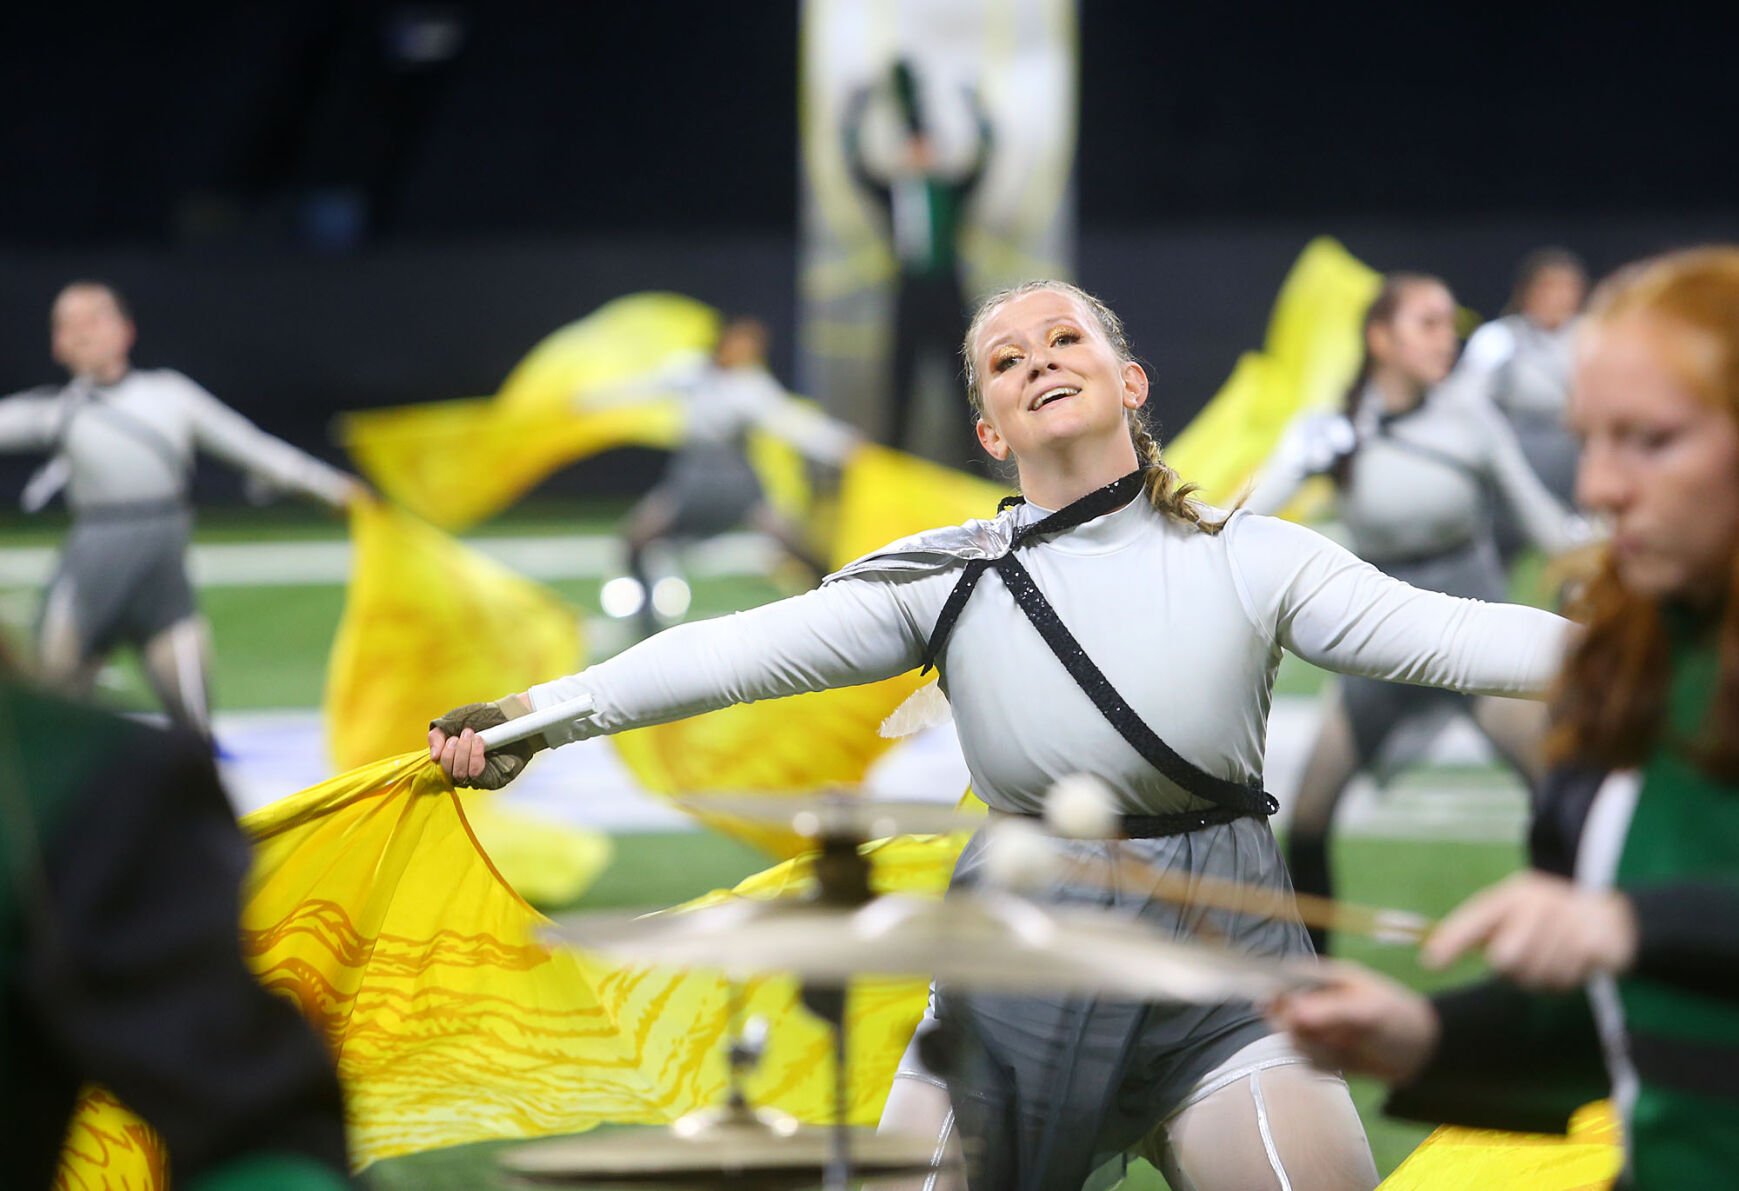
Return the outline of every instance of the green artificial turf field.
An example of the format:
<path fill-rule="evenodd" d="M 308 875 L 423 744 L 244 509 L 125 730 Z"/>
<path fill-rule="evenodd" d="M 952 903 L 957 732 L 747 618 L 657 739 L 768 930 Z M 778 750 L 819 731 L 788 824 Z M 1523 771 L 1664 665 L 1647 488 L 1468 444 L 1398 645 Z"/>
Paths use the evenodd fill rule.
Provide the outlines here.
<path fill-rule="evenodd" d="M 343 607 L 343 587 L 329 583 L 292 586 L 215 586 L 201 590 L 202 605 L 212 625 L 215 645 L 214 702 L 219 711 L 317 707 L 321 701 L 326 656 Z M 1347 899 L 1440 914 L 1469 893 L 1517 867 L 1520 845 L 1353 838 L 1337 842 L 1336 859 Z M 756 852 L 726 839 L 698 832 L 619 835 L 615 862 L 581 904 L 590 908 L 668 905 L 741 879 L 769 863 Z M 494 1143 L 433 1152 L 379 1163 L 367 1175 L 370 1186 L 396 1189 L 482 1188 L 507 1185 L 493 1171 Z M 343 524 L 295 509 L 208 513 L 196 535 L 199 543 L 332 541 L 343 537 Z M 502 518 L 479 535 L 608 535 L 620 510 L 533 506 Z M 1388 1172 L 1424 1137 L 1426 1130 L 1385 1120 L 1375 1110 L 1381 1090 L 1355 1082 L 1354 1089 L 1381 1171 Z M 759 604 L 781 593 L 765 576 L 740 576 L 695 583 L 694 617 Z M 1432 976 L 1419 970 L 1405 951 L 1350 941 L 1342 950 L 1420 988 L 1468 978 L 1473 968 Z M 36 600 L 33 589 L 0 585 L 0 629 L 17 641 L 26 639 Z M 0 548 L 53 546 L 65 522 L 29 523 L 0 518 Z M 105 692 L 126 706 L 150 706 L 134 666 L 125 661 L 108 676 Z M 588 617 L 598 618 L 599 578 L 559 580 L 551 585 Z M 1281 670 L 1277 694 L 1312 694 L 1323 681 L 1320 673 L 1290 657 Z M 1164 1187 L 1156 1172 L 1142 1166 L 1124 1184 L 1132 1189 Z M 1443 774 L 1446 798 L 1460 782 L 1490 783 L 1492 774 Z M 1517 595 L 1530 595 L 1533 579 L 1519 579 Z"/>

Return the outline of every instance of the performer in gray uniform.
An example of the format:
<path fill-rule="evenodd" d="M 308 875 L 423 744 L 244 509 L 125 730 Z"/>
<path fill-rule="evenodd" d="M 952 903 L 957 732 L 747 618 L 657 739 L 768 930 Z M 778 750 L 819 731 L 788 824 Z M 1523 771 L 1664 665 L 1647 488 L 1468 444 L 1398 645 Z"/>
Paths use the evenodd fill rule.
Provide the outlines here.
<path fill-rule="evenodd" d="M 1058 779 L 1089 771 L 1110 787 L 1131 842 L 1114 845 L 1160 872 L 1211 874 L 1278 890 L 1288 887 L 1260 780 L 1273 677 L 1285 649 L 1337 670 L 1481 693 L 1537 696 L 1555 669 L 1568 625 L 1549 613 L 1422 592 L 1389 578 L 1317 533 L 1273 518 L 1211 510 L 1193 501 L 1138 420 L 1149 386 L 1112 311 L 1074 286 L 1040 281 L 989 299 L 970 327 L 964 351 L 981 444 L 995 460 L 1015 460 L 1026 500 L 994 518 L 904 539 L 843 569 L 815 591 L 744 613 L 674 628 L 581 673 L 441 717 L 430 729 L 431 755 L 463 785 L 500 785 L 519 772 L 535 749 L 699 713 L 733 703 L 877 680 L 934 661 L 951 704 L 975 791 L 999 814 L 1035 815 Z M 1309 1070 L 1248 1004 L 1130 1006 L 1069 997 L 968 998 L 937 988 L 928 1030 L 963 1024 L 976 1042 L 940 1087 L 915 1047 L 902 1064 L 883 1122 L 953 1135 L 956 1113 L 975 1159 L 975 1188 L 1076 1188 L 1094 1168 L 1144 1143 L 1180 1188 L 1371 1188 L 1377 1176 L 1357 1115 L 1341 1081 Z M 1156 900 L 1136 881 L 1113 891 L 1073 884 L 1049 890 L 1051 899 L 1109 905 L 1177 938 L 1210 926 L 1235 948 L 1265 957 L 1309 956 L 1309 939 L 1297 919 L 1257 919 Z M 518 746 L 486 751 L 476 730 L 586 692 L 598 710 Z M 1109 858 L 1110 842 L 1056 840 L 1052 846 L 1077 858 Z M 958 861 L 956 886 L 978 881 L 983 850 L 975 840 Z"/>
<path fill-rule="evenodd" d="M 1364 319 L 1365 358 L 1341 414 L 1306 416 L 1292 428 L 1242 507 L 1257 513 L 1278 513 L 1312 475 L 1334 479 L 1338 513 L 1359 557 L 1415 587 L 1483 600 L 1501 600 L 1506 590 L 1505 574 L 1490 537 L 1489 497 L 1494 493 L 1533 541 L 1554 554 L 1587 537 L 1587 530 L 1541 485 L 1504 420 L 1487 401 L 1458 401 L 1439 388 L 1456 357 L 1455 300 L 1446 286 L 1434 277 L 1402 273 L 1388 276 Z M 1327 846 L 1335 808 L 1350 781 L 1359 771 L 1393 760 L 1383 754 L 1403 725 L 1427 722 L 1436 714 L 1466 710 L 1497 750 L 1532 788 L 1541 776 L 1542 706 L 1498 699 L 1468 699 L 1452 692 L 1346 677 L 1328 694 L 1322 724 L 1298 791 L 1288 842 L 1288 863 L 1298 891 L 1327 895 L 1333 888 Z"/>
<path fill-rule="evenodd" d="M 88 687 L 104 657 L 117 645 L 132 644 L 142 653 L 146 675 L 170 715 L 206 737 L 210 735 L 207 674 L 208 633 L 197 612 L 184 561 L 192 523 L 187 493 L 196 449 L 203 449 L 275 486 L 305 493 L 340 508 L 362 489 L 358 481 L 262 431 L 183 375 L 170 370 L 136 370 L 129 363 L 136 330 L 124 301 L 111 286 L 82 280 L 63 288 L 52 308 L 52 355 L 72 376 L 67 385 L 0 398 L 0 450 L 51 452 L 51 461 L 26 490 L 26 507 L 38 507 L 64 485 L 73 523 L 43 602 L 38 628 L 39 664 L 45 681 L 76 692 Z"/>
<path fill-rule="evenodd" d="M 1571 506 L 1579 449 L 1565 422 L 1571 362 L 1571 345 L 1589 283 L 1580 258 L 1562 248 L 1544 248 L 1529 254 L 1520 264 L 1507 313 L 1474 331 L 1446 388 L 1457 397 L 1492 402 L 1507 421 L 1532 468 L 1557 499 Z M 1506 565 L 1530 538 L 1505 504 L 1494 507 L 1496 545 Z"/>
<path fill-rule="evenodd" d="M 746 435 L 757 428 L 785 440 L 811 460 L 837 470 L 859 441 L 856 431 L 790 396 L 767 368 L 768 333 L 763 323 L 751 318 L 734 318 L 724 325 L 712 355 L 680 360 L 648 380 L 604 397 L 604 401 L 625 402 L 677 393 L 684 404 L 684 437 L 659 484 L 630 513 L 625 532 L 629 571 L 641 587 L 640 621 L 645 636 L 663 627 L 651 597 L 652 589 L 646 555 L 655 542 L 673 538 L 704 538 L 746 524 L 771 537 L 818 578 L 827 570 L 796 525 L 769 504 L 746 453 Z"/>

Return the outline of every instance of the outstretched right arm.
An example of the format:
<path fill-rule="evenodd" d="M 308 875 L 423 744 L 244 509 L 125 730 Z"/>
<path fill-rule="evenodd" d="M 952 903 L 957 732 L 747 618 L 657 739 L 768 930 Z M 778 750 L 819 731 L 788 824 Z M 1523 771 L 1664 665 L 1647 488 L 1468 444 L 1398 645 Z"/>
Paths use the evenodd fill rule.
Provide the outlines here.
<path fill-rule="evenodd" d="M 57 390 L 37 388 L 0 399 L 0 451 L 42 450 L 53 446 L 57 433 L 56 407 L 58 403 Z"/>
<path fill-rule="evenodd" d="M 585 671 L 530 688 L 522 705 L 503 699 L 504 711 L 540 709 L 583 694 L 593 698 L 596 709 L 584 719 L 557 725 L 543 735 L 549 746 L 683 718 L 735 704 L 881 680 L 918 665 L 929 625 L 914 611 L 923 585 L 952 586 L 956 573 L 944 570 L 915 577 L 871 576 L 842 579 L 805 594 L 729 616 L 677 626 Z M 482 760 L 481 746 L 449 750 L 446 735 L 431 731 L 431 755 L 460 783 L 475 775 Z"/>

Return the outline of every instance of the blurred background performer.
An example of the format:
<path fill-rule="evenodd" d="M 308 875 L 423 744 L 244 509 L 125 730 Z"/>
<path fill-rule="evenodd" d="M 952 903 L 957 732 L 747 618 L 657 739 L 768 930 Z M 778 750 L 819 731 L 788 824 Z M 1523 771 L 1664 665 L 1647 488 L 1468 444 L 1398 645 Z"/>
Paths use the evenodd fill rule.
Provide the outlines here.
<path fill-rule="evenodd" d="M 937 360 L 949 373 L 966 323 L 967 301 L 963 284 L 962 238 L 969 207 L 989 165 L 995 142 L 990 118 L 975 88 L 962 89 L 976 129 L 975 149 L 964 170 L 946 170 L 941 162 L 923 111 L 912 63 L 903 58 L 891 66 L 888 84 L 897 106 L 902 137 L 893 171 L 883 176 L 870 163 L 864 148 L 864 125 L 873 91 L 869 86 L 856 93 L 847 106 L 843 131 L 846 158 L 855 182 L 875 200 L 882 213 L 896 267 L 887 442 L 898 449 L 921 451 L 957 467 L 978 456 L 966 423 L 955 416 L 944 424 L 958 429 L 938 444 L 922 445 L 911 442 L 920 364 Z"/>
<path fill-rule="evenodd" d="M 111 285 L 80 280 L 65 287 L 52 305 L 52 356 L 70 375 L 69 383 L 0 399 L 0 450 L 44 450 L 52 457 L 26 490 L 26 508 L 39 508 L 64 484 L 73 523 L 41 608 L 38 628 L 39 668 L 46 682 L 78 693 L 88 689 L 105 655 L 122 643 L 139 648 L 148 680 L 172 718 L 209 738 L 208 631 L 198 614 L 185 563 L 192 521 L 189 497 L 195 450 L 201 448 L 269 483 L 342 507 L 363 490 L 356 480 L 259 429 L 178 371 L 133 369 L 129 360 L 137 332 L 125 301 Z"/>
<path fill-rule="evenodd" d="M 81 1085 L 99 1082 L 159 1131 L 178 1189 L 315 1191 L 346 1186 L 347 1157 L 340 1087 L 324 1046 L 293 1005 L 261 989 L 243 962 L 239 940 L 239 888 L 251 859 L 202 740 L 182 732 L 167 733 L 27 688 L 0 656 L 0 1145 L 7 1187 L 48 1188 Z"/>
<path fill-rule="evenodd" d="M 1613 520 L 1612 546 L 1605 567 L 1585 595 L 1587 633 L 1569 655 L 1554 702 L 1553 763 L 1530 842 L 1534 869 L 1473 897 L 1443 922 L 1425 947 L 1426 963 L 1439 968 L 1467 950 L 1482 950 L 1497 979 L 1426 998 L 1354 965 L 1344 965 L 1334 986 L 1282 1000 L 1273 1015 L 1323 1067 L 1375 1074 L 1395 1087 L 1387 1111 L 1412 1118 L 1509 1129 L 1563 1131 L 1572 1110 L 1610 1090 L 1624 1119 L 1627 1166 L 1621 1186 L 1730 1187 L 1739 1168 L 1739 530 L 1739 248 L 1721 246 L 1656 259 L 1618 273 L 1597 291 L 1575 359 L 1571 422 L 1585 444 L 1576 488 L 1584 506 Z"/>
<path fill-rule="evenodd" d="M 1398 273 L 1388 275 L 1364 318 L 1365 355 L 1340 415 L 1309 415 L 1293 425 L 1243 506 L 1253 512 L 1274 515 L 1289 505 L 1305 481 L 1321 474 L 1333 479 L 1337 510 L 1358 556 L 1412 586 L 1472 599 L 1500 601 L 1506 598 L 1507 580 L 1490 538 L 1489 491 L 1512 509 L 1532 540 L 1554 554 L 1580 540 L 1581 524 L 1553 498 L 1533 473 L 1505 422 L 1487 405 L 1449 400 L 1437 389 L 1456 359 L 1455 300 L 1444 282 L 1424 274 Z M 1542 774 L 1543 709 L 1537 704 L 1350 677 L 1342 677 L 1324 698 L 1323 719 L 1300 781 L 1288 837 L 1288 865 L 1298 891 L 1328 896 L 1333 888 L 1328 843 L 1336 806 L 1353 777 L 1377 763 L 1399 729 L 1446 710 L 1465 709 L 1498 753 L 1532 789 Z M 1312 929 L 1318 952 L 1326 952 L 1326 935 Z"/>
<path fill-rule="evenodd" d="M 631 510 L 624 531 L 629 571 L 642 590 L 639 616 L 642 635 L 651 635 L 667 623 L 656 608 L 647 555 L 655 543 L 674 538 L 707 538 L 745 524 L 773 538 L 818 581 L 828 568 L 800 526 L 771 506 L 747 455 L 747 432 L 758 429 L 784 440 L 810 460 L 836 473 L 860 439 L 855 429 L 790 396 L 768 369 L 768 329 L 758 319 L 739 317 L 725 323 L 711 356 L 685 360 L 630 389 L 602 396 L 605 403 L 678 393 L 684 407 L 683 438 L 660 483 Z"/>
<path fill-rule="evenodd" d="M 1553 495 L 1565 504 L 1573 504 L 1578 445 L 1565 423 L 1570 374 L 1571 342 L 1587 289 L 1587 273 L 1579 257 L 1563 248 L 1544 248 L 1528 254 L 1520 263 L 1505 315 L 1478 328 L 1470 338 L 1448 386 L 1459 395 L 1491 401 L 1506 418 L 1532 468 Z M 1494 506 L 1496 545 L 1506 565 L 1530 539 L 1507 503 Z"/>
<path fill-rule="evenodd" d="M 1277 808 L 1259 785 L 1272 681 L 1283 647 L 1328 668 L 1491 692 L 1537 694 L 1557 664 L 1565 622 L 1534 609 L 1461 603 L 1393 581 L 1314 532 L 1271 518 L 1216 512 L 1194 502 L 1138 416 L 1150 390 L 1115 314 L 1096 298 L 1061 282 L 1036 282 L 985 300 L 962 346 L 981 445 L 993 459 L 1017 463 L 1025 498 L 995 518 L 908 537 L 837 572 L 818 590 L 741 614 L 677 627 L 583 672 L 441 717 L 430 728 L 431 754 L 460 785 L 498 787 L 517 775 L 535 749 L 700 713 L 733 703 L 871 681 L 935 663 L 950 700 L 974 790 L 999 813 L 1037 815 L 1058 779 L 1089 771 L 1106 781 L 1130 839 L 1117 850 L 1156 869 L 1207 874 L 1280 891 L 1288 879 L 1266 817 Z M 940 986 L 923 1030 L 951 1027 L 974 1039 L 943 1095 L 913 1042 L 883 1118 L 893 1128 L 931 1130 L 942 1145 L 958 1124 L 980 1188 L 1072 1188 L 1138 1143 L 1147 1145 L 1174 1185 L 1228 1191 L 1277 1182 L 1312 1188 L 1370 1188 L 1378 1181 L 1364 1132 L 1343 1083 L 1311 1074 L 1249 1003 L 1148 1006 L 1076 997 L 970 997 Z M 1135 912 L 1169 938 L 1210 929 L 1236 951 L 1279 958 L 1310 955 L 1310 941 L 1297 919 L 1231 915 L 1153 898 L 1137 883 L 1117 889 L 1063 881 L 1045 896 Z M 476 730 L 583 693 L 596 700 L 597 713 L 501 751 L 486 752 Z M 1087 657 L 1123 695 L 1109 711 L 1057 657 Z M 983 833 L 962 853 L 952 885 L 970 889 L 982 878 Z M 1109 855 L 1105 840 L 1051 839 L 1059 855 L 1089 863 Z M 1058 642 L 1025 595 L 1036 588 L 1066 628 Z M 999 578 L 979 577 L 994 558 Z"/>

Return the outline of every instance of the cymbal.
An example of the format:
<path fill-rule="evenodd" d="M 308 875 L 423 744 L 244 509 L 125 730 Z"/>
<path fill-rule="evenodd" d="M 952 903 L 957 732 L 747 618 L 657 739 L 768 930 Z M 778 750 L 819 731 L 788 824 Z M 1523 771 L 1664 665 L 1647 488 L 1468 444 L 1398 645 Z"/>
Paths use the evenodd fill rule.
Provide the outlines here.
<path fill-rule="evenodd" d="M 1245 956 L 1205 944 L 1166 939 L 1129 917 L 1080 907 L 1043 907 L 1007 893 L 955 892 L 940 900 L 892 893 L 858 907 L 835 907 L 807 901 L 737 899 L 691 911 L 638 918 L 619 914 L 585 914 L 562 917 L 542 931 L 547 941 L 608 954 L 633 964 L 719 971 L 736 978 L 783 972 L 817 986 L 840 986 L 857 977 L 931 977 L 943 984 L 979 992 L 1096 994 L 1127 999 L 1217 1003 L 1228 1000 L 1264 1000 L 1282 991 L 1316 985 L 1316 964 Z"/>
<path fill-rule="evenodd" d="M 655 1185 L 663 1187 L 716 1187 L 722 1184 L 772 1191 L 814 1186 L 822 1182 L 839 1140 L 835 1128 L 801 1126 L 782 1114 L 723 1111 L 686 1117 L 670 1129 L 639 1129 L 597 1136 L 554 1139 L 512 1148 L 501 1155 L 500 1164 L 518 1180 L 541 1186 Z M 851 1128 L 845 1134 L 852 1180 L 923 1174 L 937 1168 L 935 1138 L 902 1134 L 879 1134 L 870 1128 Z"/>
<path fill-rule="evenodd" d="M 783 795 L 724 794 L 683 796 L 672 800 L 682 809 L 701 815 L 725 815 L 762 824 L 785 827 L 808 839 L 831 836 L 867 840 L 885 838 L 897 835 L 940 834 L 977 831 L 987 823 L 985 815 L 961 812 L 950 805 L 914 800 L 882 800 L 847 794 Z"/>

